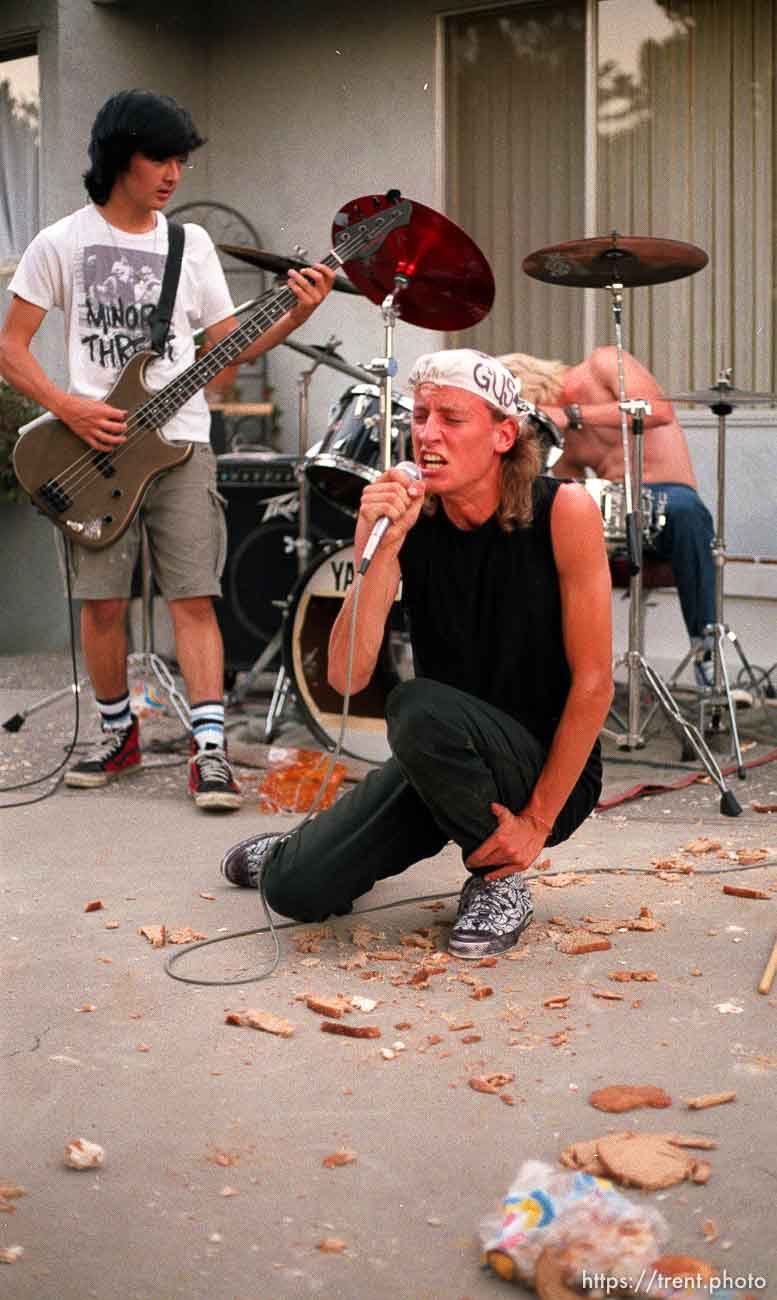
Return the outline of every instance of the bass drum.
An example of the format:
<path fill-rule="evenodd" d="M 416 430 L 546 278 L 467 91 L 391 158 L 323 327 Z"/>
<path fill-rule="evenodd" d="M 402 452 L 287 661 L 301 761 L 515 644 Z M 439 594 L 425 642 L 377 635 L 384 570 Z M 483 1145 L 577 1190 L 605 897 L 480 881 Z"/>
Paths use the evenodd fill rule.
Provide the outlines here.
<path fill-rule="evenodd" d="M 284 632 L 283 659 L 304 721 L 314 736 L 330 750 L 334 749 L 340 731 L 343 699 L 327 682 L 328 643 L 332 627 L 355 577 L 354 548 L 350 543 L 326 549 L 301 577 L 290 597 Z M 391 612 L 375 672 L 368 686 L 351 697 L 342 751 L 353 757 L 376 763 L 385 761 L 390 755 L 386 734 L 385 705 L 388 694 L 395 685 L 413 676 L 409 639 L 404 630 L 399 593 Z"/>

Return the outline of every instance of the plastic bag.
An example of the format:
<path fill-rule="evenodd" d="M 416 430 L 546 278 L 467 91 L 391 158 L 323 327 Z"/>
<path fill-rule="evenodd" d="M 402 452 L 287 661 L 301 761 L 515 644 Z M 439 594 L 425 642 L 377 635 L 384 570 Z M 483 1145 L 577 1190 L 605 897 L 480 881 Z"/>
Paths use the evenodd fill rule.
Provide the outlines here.
<path fill-rule="evenodd" d="M 140 719 L 152 717 L 164 717 L 167 713 L 167 703 L 162 693 L 160 685 L 153 678 L 141 676 L 132 680 L 130 690 L 130 706 L 132 714 Z"/>
<path fill-rule="evenodd" d="M 581 1287 L 591 1298 L 602 1293 L 593 1284 L 593 1278 L 637 1279 L 659 1253 L 668 1236 L 667 1224 L 659 1211 L 629 1202 L 608 1180 L 580 1172 L 559 1172 L 542 1161 L 527 1161 L 522 1165 L 503 1202 L 502 1217 L 493 1216 L 481 1223 L 482 1264 L 504 1279 L 533 1287 L 538 1257 L 547 1246 L 557 1248 L 560 1272 L 567 1285 Z"/>
<path fill-rule="evenodd" d="M 259 809 L 265 813 L 296 813 L 309 811 L 318 794 L 330 761 L 330 754 L 304 749 L 275 747 L 269 750 L 267 761 L 268 770 L 259 787 Z M 328 778 L 326 788 L 317 807 L 317 811 L 330 807 L 334 803 L 347 770 L 343 763 L 336 762 Z"/>

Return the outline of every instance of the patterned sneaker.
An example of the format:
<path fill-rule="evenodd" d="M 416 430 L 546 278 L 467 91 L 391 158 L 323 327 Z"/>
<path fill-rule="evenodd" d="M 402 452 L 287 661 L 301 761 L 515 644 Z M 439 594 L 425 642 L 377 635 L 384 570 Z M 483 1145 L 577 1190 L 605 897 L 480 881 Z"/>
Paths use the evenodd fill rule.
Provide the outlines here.
<path fill-rule="evenodd" d="M 477 875 L 471 875 L 464 885 L 461 894 L 457 917 L 451 932 L 448 947 L 452 954 L 461 958 L 476 959 L 489 955 L 502 953 L 514 945 L 533 917 L 533 908 L 529 891 L 516 874 L 491 881 Z"/>
<path fill-rule="evenodd" d="M 118 777 L 140 772 L 142 762 L 139 746 L 139 726 L 137 718 L 133 717 L 131 726 L 125 729 L 105 731 L 98 747 L 92 754 L 78 762 L 66 772 L 64 779 L 66 786 L 78 788 L 92 788 L 104 786 Z"/>
<path fill-rule="evenodd" d="M 189 768 L 189 791 L 198 807 L 208 810 L 236 810 L 242 805 L 242 794 L 233 774 L 224 750 L 216 746 L 208 744 L 201 750 L 193 750 Z"/>
<path fill-rule="evenodd" d="M 262 869 L 273 846 L 282 838 L 280 834 L 262 834 L 244 840 L 236 844 L 226 853 L 220 865 L 221 874 L 232 884 L 245 888 L 258 888 Z"/>

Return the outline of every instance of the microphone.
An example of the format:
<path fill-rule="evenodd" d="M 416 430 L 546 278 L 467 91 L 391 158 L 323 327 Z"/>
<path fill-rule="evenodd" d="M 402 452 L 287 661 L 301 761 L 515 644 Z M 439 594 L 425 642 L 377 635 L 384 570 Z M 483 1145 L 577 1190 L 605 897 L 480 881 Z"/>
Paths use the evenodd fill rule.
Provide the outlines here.
<path fill-rule="evenodd" d="M 359 569 L 361 576 L 365 573 L 383 537 L 392 521 L 388 516 L 381 516 L 376 522 L 371 532 L 364 550 Z M 422 475 L 418 466 L 414 462 L 404 461 L 397 464 L 394 468 L 401 471 L 405 476 L 414 481 L 421 481 Z"/>

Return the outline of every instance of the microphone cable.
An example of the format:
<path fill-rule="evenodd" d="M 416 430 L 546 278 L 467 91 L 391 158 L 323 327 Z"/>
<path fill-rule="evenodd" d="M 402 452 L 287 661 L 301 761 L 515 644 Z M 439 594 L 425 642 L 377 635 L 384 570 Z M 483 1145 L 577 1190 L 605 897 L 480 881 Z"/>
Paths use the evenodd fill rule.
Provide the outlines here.
<path fill-rule="evenodd" d="M 263 874 L 260 872 L 258 884 L 259 894 L 267 925 L 248 929 L 198 941 L 169 956 L 164 965 L 164 970 L 171 978 L 184 983 L 202 986 L 226 987 L 256 982 L 270 977 L 277 969 L 281 959 L 281 949 L 276 930 L 298 926 L 301 922 L 291 921 L 277 924 L 273 921 L 264 891 Z M 203 948 L 245 937 L 269 932 L 273 943 L 273 954 L 266 968 L 255 974 L 229 979 L 214 979 L 189 977 L 173 971 L 173 967 L 182 959 Z M 309 810 L 293 829 L 278 837 L 283 840 L 300 831 L 317 813 L 336 763 L 342 751 L 349 714 L 357 618 L 363 573 L 355 572 L 349 627 L 345 689 L 339 731 L 334 748 L 330 754 L 319 788 Z"/>
<path fill-rule="evenodd" d="M 165 972 L 172 978 L 181 982 L 202 986 L 226 987 L 259 981 L 270 977 L 280 964 L 281 952 L 276 930 L 296 926 L 300 922 L 288 922 L 276 925 L 271 916 L 264 892 L 263 876 L 260 872 L 258 885 L 262 907 L 267 921 L 267 925 L 199 941 L 168 957 L 164 965 Z M 202 948 L 244 937 L 267 932 L 271 935 L 274 950 L 268 966 L 260 973 L 228 980 L 216 980 L 183 976 L 171 969 L 183 958 Z M 383 517 L 373 528 L 367 541 L 360 565 L 355 571 L 348 640 L 345 689 L 338 736 L 321 781 L 320 787 L 309 810 L 293 830 L 283 834 L 280 838 L 285 839 L 301 830 L 317 812 L 336 762 L 343 748 L 349 713 L 358 609 L 363 578 L 376 549 L 390 523 L 389 518 Z M 420 479 L 420 472 L 414 462 L 402 462 L 394 468 L 401 469 L 412 481 Z"/>

